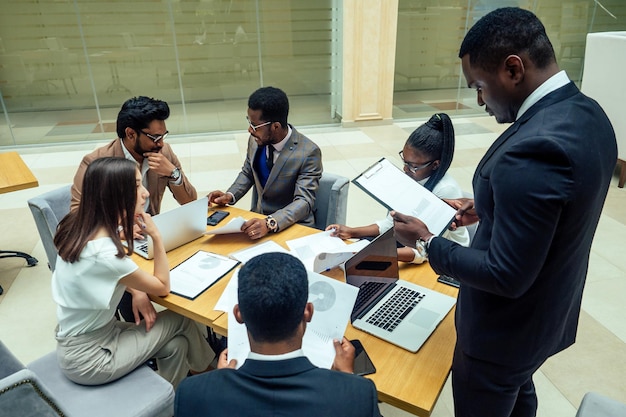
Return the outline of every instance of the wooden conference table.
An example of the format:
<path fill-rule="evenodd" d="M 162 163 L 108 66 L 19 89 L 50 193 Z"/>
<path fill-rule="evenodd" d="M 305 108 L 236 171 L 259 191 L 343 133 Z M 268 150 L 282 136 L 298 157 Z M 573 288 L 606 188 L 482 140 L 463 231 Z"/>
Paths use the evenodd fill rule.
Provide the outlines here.
<path fill-rule="evenodd" d="M 0 194 L 39 186 L 38 185 L 38 181 L 23 161 L 17 152 L 7 152 L 5 153 L 0 153 Z"/>
<path fill-rule="evenodd" d="M 360 339 L 376 368 L 376 373 L 366 376 L 375 382 L 379 400 L 419 416 L 430 416 L 451 368 L 452 358 L 456 336 L 453 321 L 454 307 L 419 351 L 414 354 L 354 328 L 349 323 L 345 334 L 348 339 Z M 251 241 L 245 234 L 233 234 L 204 236 L 167 253 L 170 270 L 200 250 L 226 255 L 249 246 L 271 239 L 288 250 L 285 241 L 319 232 L 319 230 L 300 225 L 294 225 L 289 228 L 276 234 L 271 234 L 259 240 Z M 232 272 L 194 299 L 190 300 L 173 294 L 163 297 L 151 296 L 153 301 L 167 308 L 213 328 L 217 333 L 227 335 L 227 313 L 212 310 L 230 279 Z M 427 263 L 422 265 L 400 264 L 400 278 L 451 296 L 456 297 L 458 289 L 436 282 L 437 276 Z M 220 226 L 235 216 L 241 216 L 247 219 L 264 216 L 234 207 L 222 208 L 232 213 Z M 152 262 L 133 254 L 133 259 L 141 268 L 152 271 Z M 339 279 L 344 279 L 337 268 L 324 274 Z"/>
<path fill-rule="evenodd" d="M 36 178 L 24 162 L 17 152 L 8 152 L 4 153 L 0 153 L 0 194 L 36 187 L 39 185 Z M 33 266 L 37 264 L 38 260 L 27 253 L 16 251 L 4 250 L 0 250 L 0 258 L 13 257 L 19 257 L 24 258 L 27 262 L 28 266 Z M 0 295 L 4 292 L 0 285 Z"/>

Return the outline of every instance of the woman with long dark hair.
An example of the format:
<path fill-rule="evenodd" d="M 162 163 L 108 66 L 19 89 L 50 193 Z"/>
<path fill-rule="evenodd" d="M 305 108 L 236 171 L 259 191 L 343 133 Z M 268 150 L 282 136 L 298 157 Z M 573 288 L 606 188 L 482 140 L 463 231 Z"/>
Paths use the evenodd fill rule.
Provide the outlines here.
<path fill-rule="evenodd" d="M 214 356 L 198 325 L 191 320 L 170 311 L 159 312 L 154 320 L 132 323 L 120 322 L 114 318 L 116 306 L 127 287 L 163 297 L 170 292 L 169 268 L 161 236 L 150 215 L 143 210 L 149 194 L 143 185 L 137 164 L 124 158 L 100 158 L 90 164 L 85 174 L 80 205 L 60 222 L 54 240 L 59 256 L 52 279 L 52 294 L 57 305 L 57 351 L 60 367 L 68 378 L 80 384 L 91 385 L 103 384 L 120 378 L 152 358 L 156 358 L 159 374 L 176 386 L 191 370 L 202 371 L 207 369 Z M 154 269 L 152 273 L 140 269 L 130 257 L 133 246 L 133 228 L 136 223 L 154 241 Z M 120 234 L 126 237 L 124 247 Z"/>
<path fill-rule="evenodd" d="M 404 172 L 413 179 L 442 199 L 454 199 L 463 197 L 463 193 L 458 184 L 447 172 L 453 159 L 455 141 L 453 125 L 448 115 L 444 113 L 436 113 L 426 123 L 413 131 L 407 140 L 403 149 L 399 154 L 404 166 Z M 329 225 L 326 230 L 335 229 L 333 235 L 344 239 L 376 236 L 385 232 L 393 227 L 393 220 L 389 214 L 386 218 L 371 225 L 359 227 L 349 227 L 344 225 L 334 224 Z M 427 258 L 421 248 L 400 247 L 398 251 L 398 260 L 413 263 L 421 263 Z M 443 236 L 465 246 L 469 246 L 469 235 L 465 227 L 458 227 L 455 231 L 447 230 Z"/>

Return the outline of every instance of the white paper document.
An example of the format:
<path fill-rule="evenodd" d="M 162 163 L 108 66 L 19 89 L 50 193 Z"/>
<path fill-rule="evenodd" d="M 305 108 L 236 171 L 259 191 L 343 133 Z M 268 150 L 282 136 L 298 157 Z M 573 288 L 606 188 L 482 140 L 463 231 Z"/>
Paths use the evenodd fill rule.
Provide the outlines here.
<path fill-rule="evenodd" d="M 222 294 L 215 305 L 214 310 L 222 311 L 227 313 L 230 315 L 234 306 L 237 302 L 238 275 L 239 267 L 233 274 Z"/>
<path fill-rule="evenodd" d="M 313 264 L 313 271 L 318 273 L 328 271 L 344 263 L 358 252 L 368 245 L 371 242 L 365 239 L 361 239 L 351 244 L 348 244 L 340 248 L 320 253 L 316 255 Z"/>
<path fill-rule="evenodd" d="M 291 254 L 301 260 L 307 270 L 318 273 L 327 271 L 342 264 L 367 245 L 369 241 L 363 239 L 351 244 L 347 244 L 340 238 L 331 236 L 332 231 L 330 230 L 291 240 L 286 242 L 287 246 L 291 249 Z"/>
<path fill-rule="evenodd" d="M 268 241 L 248 247 L 244 249 L 234 252 L 229 255 L 230 257 L 239 261 L 245 263 L 254 257 L 266 253 L 274 252 L 291 253 L 285 249 L 274 241 L 268 240 Z"/>
<path fill-rule="evenodd" d="M 287 241 L 286 243 L 293 255 L 302 261 L 306 269 L 310 271 L 314 271 L 314 263 L 317 255 L 324 252 L 336 252 L 345 251 L 347 244 L 340 238 L 331 236 L 332 230 L 322 232 Z"/>
<path fill-rule="evenodd" d="M 330 369 L 334 360 L 335 354 L 333 339 L 341 340 L 345 332 L 358 292 L 358 288 L 313 272 L 308 271 L 309 295 L 308 301 L 314 304 L 314 311 L 312 319 L 307 325 L 302 348 L 306 357 L 315 365 L 322 368 Z M 228 309 L 228 360 L 237 359 L 237 369 L 244 363 L 250 350 L 246 327 L 235 320 L 232 309 L 237 302 L 236 293 L 236 284 L 238 277 L 237 270 L 231 279 L 231 283 L 235 280 L 235 289 L 225 296 L 232 302 Z"/>
<path fill-rule="evenodd" d="M 216 254 L 204 251 L 199 251 L 170 271 L 170 289 L 172 293 L 188 298 L 193 299 L 207 289 L 234 268 L 239 262 L 235 260 Z"/>
<path fill-rule="evenodd" d="M 214 229 L 204 232 L 205 235 L 218 234 L 242 233 L 241 228 L 245 221 L 244 217 L 239 216 L 232 219 L 225 225 L 219 228 Z"/>
<path fill-rule="evenodd" d="M 352 182 L 371 196 L 388 209 L 418 218 L 425 223 L 430 231 L 437 235 L 441 235 L 448 227 L 456 213 L 454 209 L 430 191 L 411 178 L 384 157 L 356 178 Z"/>

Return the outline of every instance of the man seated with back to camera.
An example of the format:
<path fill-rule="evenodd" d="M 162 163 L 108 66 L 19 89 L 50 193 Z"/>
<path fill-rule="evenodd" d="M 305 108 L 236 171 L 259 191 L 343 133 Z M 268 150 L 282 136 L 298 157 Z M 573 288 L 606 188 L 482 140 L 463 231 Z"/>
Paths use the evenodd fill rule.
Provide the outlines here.
<path fill-rule="evenodd" d="M 235 181 L 226 192 L 216 190 L 209 194 L 209 201 L 218 205 L 235 204 L 254 186 L 256 198 L 252 205 L 252 211 L 266 215 L 265 219 L 250 219 L 243 224 L 242 230 L 251 240 L 260 239 L 269 233 L 283 230 L 295 223 L 314 226 L 314 208 L 316 195 L 322 173 L 321 151 L 318 146 L 288 123 L 289 103 L 287 96 L 282 90 L 274 87 L 264 87 L 257 90 L 249 97 L 247 115 L 249 138 L 246 158 L 243 166 Z"/>
<path fill-rule="evenodd" d="M 145 212 L 154 215 L 159 214 L 165 189 L 169 188 L 177 202 L 182 205 L 197 199 L 197 192 L 182 170 L 181 164 L 171 147 L 165 140 L 168 134 L 165 121 L 170 116 L 170 109 L 167 102 L 144 96 L 140 96 L 126 100 L 118 113 L 116 126 L 118 138 L 84 156 L 76 172 L 71 190 L 71 211 L 77 210 L 81 199 L 83 180 L 87 168 L 94 160 L 105 157 L 122 157 L 137 163 L 141 172 L 143 185 L 150 193 L 145 205 Z M 144 316 L 148 330 L 152 327 L 156 318 L 156 313 L 146 293 L 130 289 L 124 295 L 118 307 L 119 314 L 128 322 L 139 324 L 141 318 L 138 313 Z M 135 227 L 135 238 L 144 238 L 139 228 Z"/>
<path fill-rule="evenodd" d="M 251 351 L 243 365 L 236 371 L 236 360 L 228 361 L 226 349 L 220 356 L 217 370 L 187 378 L 181 383 L 176 393 L 175 417 L 276 415 L 361 417 L 380 416 L 375 385 L 371 380 L 353 374 L 355 349 L 345 336 L 342 341 L 334 340 L 336 355 L 332 370 L 317 368 L 302 353 L 302 338 L 314 312 L 312 303 L 308 302 L 308 275 L 301 261 L 290 255 L 282 253 L 266 253 L 251 259 L 240 270 L 238 276 L 238 303 L 233 310 L 236 320 L 246 324 Z"/>

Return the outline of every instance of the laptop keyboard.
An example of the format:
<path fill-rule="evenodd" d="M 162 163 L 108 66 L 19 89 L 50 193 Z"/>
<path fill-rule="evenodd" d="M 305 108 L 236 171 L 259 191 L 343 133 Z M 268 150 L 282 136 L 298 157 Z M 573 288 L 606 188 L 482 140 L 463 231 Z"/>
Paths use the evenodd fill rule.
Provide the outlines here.
<path fill-rule="evenodd" d="M 146 238 L 146 240 L 142 240 L 136 239 L 134 242 L 135 248 L 140 251 L 147 254 L 148 250 L 148 242 Z"/>
<path fill-rule="evenodd" d="M 372 281 L 363 283 L 359 288 L 359 291 L 357 297 L 353 310 L 353 312 L 357 311 L 367 303 L 377 291 L 379 291 L 381 287 L 388 284 L 381 282 L 370 282 Z"/>
<path fill-rule="evenodd" d="M 422 294 L 417 291 L 404 287 L 396 287 L 394 294 L 365 321 L 384 330 L 392 332 L 399 324 L 413 309 L 423 298 L 425 294 Z"/>

